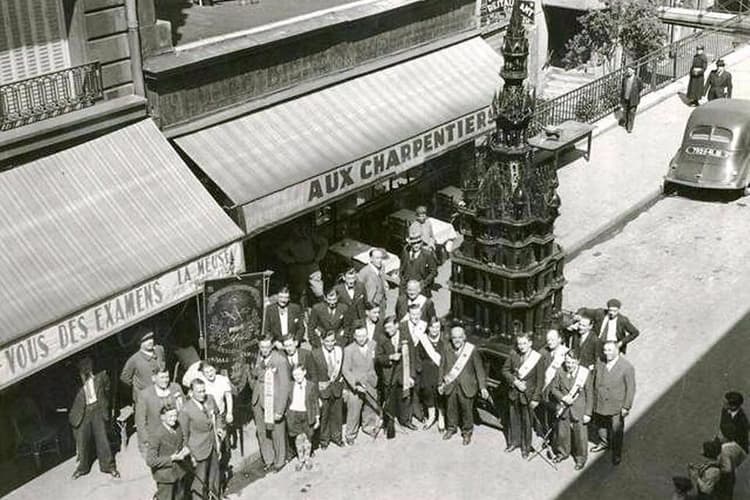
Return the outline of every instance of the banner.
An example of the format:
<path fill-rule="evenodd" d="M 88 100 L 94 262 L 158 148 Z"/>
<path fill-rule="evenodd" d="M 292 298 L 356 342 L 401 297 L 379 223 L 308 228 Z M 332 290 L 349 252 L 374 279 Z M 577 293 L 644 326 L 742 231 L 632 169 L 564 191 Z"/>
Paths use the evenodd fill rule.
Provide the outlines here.
<path fill-rule="evenodd" d="M 237 242 L 191 262 L 65 319 L 53 325 L 2 348 L 0 352 L 0 388 L 5 387 L 104 338 L 172 306 L 202 291 L 203 283 L 206 279 L 225 278 L 244 271 L 244 260 L 242 244 Z"/>
<path fill-rule="evenodd" d="M 250 367 L 254 364 L 258 351 L 258 343 L 262 335 L 262 319 L 267 287 L 268 273 L 254 273 L 237 276 L 233 278 L 207 281 L 205 287 L 204 308 L 206 359 L 214 365 L 219 372 L 225 371 L 238 392 L 244 388 L 248 381 Z"/>

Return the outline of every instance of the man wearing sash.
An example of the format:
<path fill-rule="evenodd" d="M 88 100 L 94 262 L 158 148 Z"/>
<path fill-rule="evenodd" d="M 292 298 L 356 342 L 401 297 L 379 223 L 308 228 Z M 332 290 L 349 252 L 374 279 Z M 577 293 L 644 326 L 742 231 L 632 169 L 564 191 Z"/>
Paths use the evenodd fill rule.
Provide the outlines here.
<path fill-rule="evenodd" d="M 410 399 L 411 389 L 414 385 L 416 374 L 416 366 L 415 347 L 408 332 L 404 336 L 398 326 L 396 316 L 388 316 L 384 321 L 384 329 L 385 335 L 376 339 L 376 351 L 375 362 L 381 384 L 381 393 L 383 408 L 385 415 L 386 436 L 389 440 L 395 437 L 395 427 L 394 418 L 398 418 L 400 425 L 411 430 L 418 429 L 411 422 L 411 404 Z"/>
<path fill-rule="evenodd" d="M 433 301 L 421 293 L 421 283 L 417 280 L 408 280 L 406 287 L 406 293 L 399 296 L 397 300 L 396 309 L 396 315 L 400 320 L 405 321 L 408 317 L 409 307 L 414 304 L 418 305 L 421 310 L 420 319 L 427 321 L 436 315 Z"/>
<path fill-rule="evenodd" d="M 532 430 L 532 413 L 539 404 L 544 381 L 544 367 L 539 353 L 532 349 L 532 341 L 529 333 L 523 332 L 516 335 L 516 347 L 504 364 L 502 374 L 509 386 L 508 398 L 510 405 L 510 427 L 506 452 L 511 452 L 521 447 L 522 458 L 528 458 L 531 450 Z"/>
<path fill-rule="evenodd" d="M 254 366 L 251 371 L 250 378 L 252 393 L 251 401 L 259 447 L 265 469 L 277 472 L 283 468 L 286 458 L 286 424 L 284 417 L 291 388 L 291 372 L 287 359 L 279 351 L 273 350 L 272 337 L 268 336 L 259 341 L 259 355 Z"/>
<path fill-rule="evenodd" d="M 380 425 L 377 414 L 380 410 L 378 403 L 377 386 L 377 377 L 374 364 L 376 344 L 374 340 L 369 340 L 367 331 L 360 322 L 354 333 L 354 342 L 344 349 L 343 376 L 348 385 L 343 394 L 347 407 L 346 430 L 346 441 L 348 445 L 352 445 L 358 433 L 361 419 L 363 432 L 369 435 L 375 435 Z"/>
<path fill-rule="evenodd" d="M 446 406 L 447 427 L 443 439 L 447 440 L 456 434 L 459 422 L 459 411 L 461 415 L 461 431 L 464 446 L 470 444 L 473 430 L 473 411 L 474 399 L 479 391 L 483 399 L 488 399 L 489 395 L 486 384 L 486 376 L 480 356 L 473 344 L 466 342 L 465 330 L 461 327 L 452 327 L 451 332 L 451 340 L 452 348 L 445 349 L 440 364 L 440 373 L 442 382 L 438 388 L 439 392 L 447 397 Z"/>
<path fill-rule="evenodd" d="M 428 342 L 426 338 L 427 322 L 421 319 L 422 311 L 421 307 L 417 304 L 410 304 L 407 317 L 399 323 L 401 338 L 409 337 L 416 350 L 417 346 L 424 342 Z M 414 384 L 411 389 L 411 415 L 420 422 L 424 422 L 424 411 L 418 389 L 420 387 L 421 367 L 419 363 L 419 359 L 414 356 L 409 360 L 415 366 L 416 374 L 414 378 Z"/>
<path fill-rule="evenodd" d="M 320 415 L 320 448 L 326 449 L 331 441 L 339 447 L 345 446 L 342 436 L 343 402 L 342 397 L 344 384 L 342 375 L 343 355 L 343 348 L 336 344 L 336 331 L 330 330 L 321 335 L 322 345 L 312 350 L 318 384 L 319 394 L 322 404 Z"/>
<path fill-rule="evenodd" d="M 442 382 L 440 367 L 444 351 L 448 348 L 453 348 L 449 344 L 448 335 L 443 335 L 443 325 L 440 319 L 433 316 L 428 322 L 427 343 L 423 342 L 415 349 L 421 371 L 419 388 L 420 398 L 427 410 L 427 419 L 422 429 L 428 430 L 437 424 L 437 429 L 441 434 L 445 429 L 445 397 L 437 391 Z"/>
<path fill-rule="evenodd" d="M 584 466 L 587 459 L 588 434 L 586 425 L 591 419 L 593 408 L 593 376 L 586 367 L 580 366 L 577 354 L 573 351 L 568 351 L 565 355 L 564 367 L 558 370 L 550 385 L 550 393 L 552 401 L 556 403 L 556 455 L 554 461 L 558 463 L 566 459 L 572 454 L 575 462 L 575 470 L 581 470 Z"/>
<path fill-rule="evenodd" d="M 568 348 L 562 344 L 562 340 L 559 331 L 555 329 L 549 329 L 546 334 L 546 345 L 539 351 L 542 357 L 541 361 L 544 367 L 544 380 L 542 390 L 542 403 L 537 410 L 537 415 L 542 426 L 541 435 L 546 434 L 553 425 L 557 408 L 556 402 L 550 399 L 550 389 L 552 381 L 560 368 L 563 366 Z"/>

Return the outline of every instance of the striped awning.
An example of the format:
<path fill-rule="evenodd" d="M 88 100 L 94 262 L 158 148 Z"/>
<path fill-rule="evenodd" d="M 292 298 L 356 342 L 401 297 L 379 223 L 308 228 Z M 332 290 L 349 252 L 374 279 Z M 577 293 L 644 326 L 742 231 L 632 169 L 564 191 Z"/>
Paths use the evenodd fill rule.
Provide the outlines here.
<path fill-rule="evenodd" d="M 478 37 L 321 90 L 240 118 L 175 139 L 177 145 L 199 165 L 237 206 L 244 206 L 247 232 L 251 232 L 316 205 L 420 163 L 488 130 L 490 125 L 486 112 L 500 81 L 501 56 Z M 388 168 L 379 169 L 379 152 Z"/>
<path fill-rule="evenodd" d="M 150 118 L 85 143 L 0 173 L 0 331 L 0 345 L 4 345 L 102 300 L 242 237 L 242 232 L 216 203 L 166 140 Z"/>

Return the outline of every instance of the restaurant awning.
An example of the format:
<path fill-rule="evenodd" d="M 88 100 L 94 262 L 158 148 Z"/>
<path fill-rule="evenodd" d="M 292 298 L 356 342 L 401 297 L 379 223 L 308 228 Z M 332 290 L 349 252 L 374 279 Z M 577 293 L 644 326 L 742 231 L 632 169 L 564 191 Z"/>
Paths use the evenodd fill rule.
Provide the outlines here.
<path fill-rule="evenodd" d="M 0 387 L 77 348 L 167 306 L 173 298 L 186 290 L 185 275 L 178 284 L 154 281 L 101 312 L 83 310 L 139 286 L 143 282 L 216 251 L 237 241 L 243 234 L 233 221 L 225 214 L 150 120 L 145 120 L 40 159 L 0 172 L 0 333 Z M 183 286 L 177 293 L 171 288 Z"/>
<path fill-rule="evenodd" d="M 300 212 L 422 163 L 490 129 L 489 106 L 500 81 L 501 58 L 480 36 L 460 43 L 221 124 L 175 139 L 177 145 L 203 169 L 237 206 L 243 206 L 247 233 L 253 233 Z"/>

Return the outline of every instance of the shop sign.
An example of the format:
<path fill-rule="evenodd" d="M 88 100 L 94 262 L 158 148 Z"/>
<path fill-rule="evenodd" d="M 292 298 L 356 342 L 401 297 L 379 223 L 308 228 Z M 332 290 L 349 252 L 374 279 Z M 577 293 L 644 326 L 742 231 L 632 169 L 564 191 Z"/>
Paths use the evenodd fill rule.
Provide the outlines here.
<path fill-rule="evenodd" d="M 3 348 L 0 353 L 0 388 L 5 387 L 102 339 L 201 292 L 204 280 L 227 278 L 244 271 L 244 259 L 241 241 L 230 245 L 173 270 L 106 301 L 94 306 Z"/>
<path fill-rule="evenodd" d="M 492 130 L 495 124 L 491 121 L 490 108 L 487 107 L 449 122 L 429 131 L 343 166 L 243 206 L 246 223 L 246 230 L 249 234 L 255 229 L 278 221 L 297 213 L 304 211 L 345 193 L 356 191 L 375 181 L 404 172 L 467 141 Z"/>

